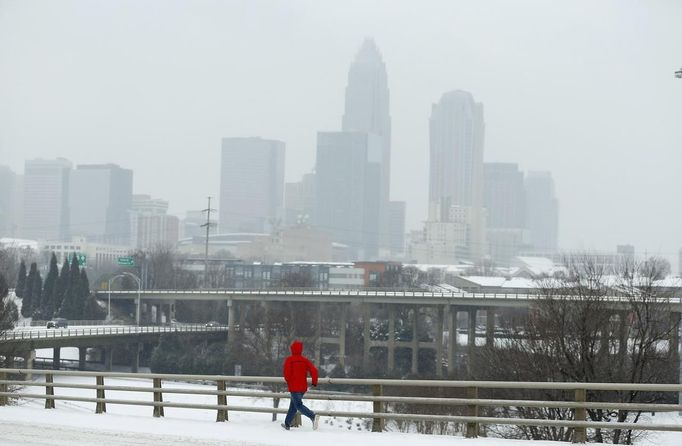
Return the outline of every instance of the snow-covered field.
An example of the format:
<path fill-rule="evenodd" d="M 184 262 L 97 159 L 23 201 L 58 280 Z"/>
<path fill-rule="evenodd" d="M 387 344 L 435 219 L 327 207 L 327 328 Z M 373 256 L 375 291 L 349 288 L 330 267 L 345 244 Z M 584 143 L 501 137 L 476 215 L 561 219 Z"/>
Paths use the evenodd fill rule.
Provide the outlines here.
<path fill-rule="evenodd" d="M 476 439 L 464 439 L 459 437 L 411 434 L 394 432 L 372 433 L 363 428 L 362 420 L 341 418 L 323 417 L 318 431 L 313 431 L 308 420 L 304 419 L 303 427 L 286 431 L 279 427 L 284 415 L 278 415 L 278 422 L 271 422 L 271 414 L 229 412 L 229 422 L 215 423 L 216 412 L 212 410 L 165 408 L 165 418 L 152 418 L 152 407 L 128 406 L 108 404 L 106 414 L 94 414 L 94 403 L 56 401 L 54 410 L 44 410 L 44 400 L 25 399 L 17 401 L 11 406 L 0 407 L 0 446 L 30 445 L 75 446 L 88 445 L 140 446 L 159 445 L 169 446 L 182 445 L 329 445 L 344 444 L 382 446 L 444 445 L 462 441 L 468 446 L 556 446 L 560 443 L 516 441 L 480 438 Z M 307 400 L 306 404 L 314 410 L 331 410 L 371 411 L 371 403 L 332 402 Z M 682 444 L 682 433 L 652 433 L 640 444 L 667 446 Z M 163 401 L 216 404 L 216 396 L 171 394 L 165 393 Z M 257 399 L 229 396 L 227 404 L 272 407 L 272 398 Z M 152 400 L 152 393 L 115 391 L 107 391 L 106 398 Z M 149 380 L 121 379 L 106 379 L 106 385 L 135 386 L 151 386 Z M 94 397 L 94 390 L 56 388 L 54 394 Z M 93 378 L 57 376 L 54 381 L 84 384 L 93 384 Z M 657 414 L 654 421 L 658 423 L 682 422 L 677 414 Z M 164 382 L 164 388 L 214 388 L 197 384 Z M 30 393 L 43 393 L 43 387 L 30 387 L 23 391 Z M 289 403 L 282 400 L 281 407 Z"/>

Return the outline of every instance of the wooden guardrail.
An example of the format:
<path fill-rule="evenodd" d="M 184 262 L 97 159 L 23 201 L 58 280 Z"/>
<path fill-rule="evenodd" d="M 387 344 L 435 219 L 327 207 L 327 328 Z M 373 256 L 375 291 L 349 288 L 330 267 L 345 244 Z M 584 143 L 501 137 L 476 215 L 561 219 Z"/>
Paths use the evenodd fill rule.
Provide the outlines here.
<path fill-rule="evenodd" d="M 588 429 L 610 429 L 682 432 L 682 424 L 670 424 L 592 421 L 586 419 L 586 409 L 603 409 L 652 412 L 682 411 L 682 404 L 625 403 L 604 401 L 587 401 L 587 391 L 682 392 L 682 384 L 578 383 L 542 382 L 469 381 L 320 378 L 318 386 L 350 385 L 371 387 L 371 394 L 359 394 L 311 391 L 305 398 L 311 400 L 373 402 L 373 412 L 322 410 L 316 411 L 319 415 L 372 419 L 372 431 L 382 432 L 385 420 L 451 422 L 465 425 L 465 437 L 478 437 L 481 425 L 547 426 L 573 429 L 573 442 L 586 442 Z M 55 408 L 55 401 L 95 402 L 95 413 L 105 413 L 107 404 L 115 404 L 153 407 L 153 417 L 164 417 L 164 408 L 181 408 L 211 410 L 216 411 L 216 421 L 228 421 L 230 411 L 276 414 L 288 412 L 285 408 L 279 408 L 279 400 L 290 395 L 284 392 L 227 389 L 226 383 L 284 384 L 283 378 L 276 377 L 95 372 L 53 371 L 0 368 L 0 406 L 8 404 L 8 398 L 45 399 L 45 409 Z M 573 420 L 511 418 L 478 416 L 481 407 L 507 407 L 564 408 L 573 410 Z M 574 391 L 574 400 L 561 401 L 522 400 L 479 398 L 479 389 L 555 390 Z M 388 387 L 429 388 L 461 388 L 467 393 L 465 398 L 387 396 L 384 391 Z M 466 415 L 421 414 L 388 412 L 385 403 L 451 406 L 464 406 Z M 217 397 L 216 404 L 178 403 L 164 400 L 163 394 L 213 395 Z M 273 399 L 273 407 L 230 405 L 229 396 Z M 215 382 L 215 389 L 180 388 L 163 388 L 163 381 Z M 107 391 L 120 391 L 152 393 L 150 400 L 126 400 L 106 397 Z M 150 380 L 149 384 L 137 386 L 108 385 L 105 380 L 112 378 L 132 378 Z M 54 394 L 56 388 L 89 389 L 95 392 L 94 398 Z M 91 385 L 54 381 L 55 376 L 86 377 L 95 379 Z M 26 387 L 45 387 L 45 393 L 26 393 Z M 23 378 L 29 376 L 44 376 L 43 380 Z M 13 392 L 8 386 L 16 387 Z"/>

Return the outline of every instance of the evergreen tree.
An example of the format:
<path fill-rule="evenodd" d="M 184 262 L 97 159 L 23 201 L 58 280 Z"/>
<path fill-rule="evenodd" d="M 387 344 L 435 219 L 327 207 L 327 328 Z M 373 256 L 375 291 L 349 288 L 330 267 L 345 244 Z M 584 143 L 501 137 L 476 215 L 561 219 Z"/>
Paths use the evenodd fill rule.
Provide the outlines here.
<path fill-rule="evenodd" d="M 59 316 L 63 317 L 63 310 L 66 293 L 66 289 L 68 284 L 68 278 L 70 270 L 68 259 L 65 256 L 59 276 L 57 280 L 54 305 L 55 310 L 59 315 Z"/>
<path fill-rule="evenodd" d="M 42 298 L 43 281 L 40 272 L 36 266 L 36 270 L 33 279 L 29 281 L 31 289 L 32 315 L 31 315 L 34 319 L 38 319 L 42 316 L 40 312 L 40 305 Z M 33 264 L 31 268 L 33 270 Z"/>
<path fill-rule="evenodd" d="M 64 298 L 60 312 L 60 316 L 68 319 L 77 320 L 82 319 L 83 307 L 84 303 L 81 298 L 82 294 L 81 289 L 81 275 L 77 257 L 74 253 L 66 279 L 66 286 L 64 294 Z"/>
<path fill-rule="evenodd" d="M 42 280 L 37 269 L 37 265 L 34 261 L 30 267 L 23 292 L 21 313 L 24 318 L 32 317 L 35 310 L 40 303 L 42 287 Z"/>
<path fill-rule="evenodd" d="M 76 253 L 73 253 L 69 275 L 69 287 L 71 294 L 71 298 L 73 305 L 71 314 L 69 318 L 74 320 L 78 320 L 82 319 L 84 303 L 81 281 L 81 272 Z"/>
<path fill-rule="evenodd" d="M 80 272 L 79 285 L 79 307 L 82 319 L 84 319 L 83 315 L 87 301 L 90 296 L 90 289 L 89 280 L 85 268 L 82 268 Z"/>
<path fill-rule="evenodd" d="M 22 258 L 20 265 L 19 271 L 17 279 L 17 284 L 15 288 L 15 293 L 17 297 L 23 298 L 23 296 L 26 284 L 27 275 L 26 266 L 24 261 Z"/>
<path fill-rule="evenodd" d="M 41 300 L 40 311 L 43 318 L 50 319 L 54 316 L 56 308 L 57 292 L 57 284 L 59 277 L 59 270 L 56 255 L 52 253 L 49 270 L 44 282 L 42 298 Z"/>

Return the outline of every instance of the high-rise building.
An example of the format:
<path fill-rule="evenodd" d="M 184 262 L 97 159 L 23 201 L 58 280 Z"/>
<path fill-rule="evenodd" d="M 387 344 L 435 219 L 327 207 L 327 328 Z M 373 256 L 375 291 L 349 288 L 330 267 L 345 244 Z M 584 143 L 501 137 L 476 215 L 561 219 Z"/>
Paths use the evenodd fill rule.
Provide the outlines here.
<path fill-rule="evenodd" d="M 518 169 L 518 165 L 513 163 L 484 163 L 484 206 L 487 210 L 488 215 L 487 222 L 489 228 L 525 228 L 525 201 L 524 174 Z"/>
<path fill-rule="evenodd" d="M 300 182 L 285 183 L 285 226 L 303 225 L 312 223 L 315 204 L 315 173 L 308 173 L 303 176 Z"/>
<path fill-rule="evenodd" d="M 486 233 L 489 252 L 491 259 L 501 265 L 509 265 L 514 257 L 518 255 L 524 245 L 527 234 L 525 230 L 525 202 L 524 173 L 518 170 L 518 165 L 513 163 L 484 163 L 484 206 L 487 211 L 487 229 Z"/>
<path fill-rule="evenodd" d="M 15 237 L 16 225 L 15 204 L 17 176 L 8 166 L 0 166 L 0 237 Z"/>
<path fill-rule="evenodd" d="M 342 123 L 342 130 L 349 132 L 363 132 L 372 133 L 381 137 L 381 164 L 384 199 L 388 200 L 390 189 L 391 126 L 391 121 L 389 109 L 389 93 L 386 68 L 382 56 L 373 40 L 366 38 L 349 69 L 348 80 L 345 95 L 345 110 Z"/>
<path fill-rule="evenodd" d="M 70 213 L 71 234 L 79 236 L 84 236 L 90 241 L 118 245 L 126 245 L 130 243 L 130 215 L 132 208 L 133 171 L 114 164 L 102 164 L 100 165 L 80 165 L 71 172 L 70 191 Z"/>
<path fill-rule="evenodd" d="M 469 250 L 474 261 L 482 259 L 485 252 L 484 240 L 483 185 L 483 165 L 484 131 L 483 108 L 482 104 L 475 102 L 473 96 L 467 92 L 458 90 L 445 93 L 437 104 L 433 105 L 430 120 L 430 157 L 429 202 L 433 204 L 441 204 L 444 209 L 454 206 L 469 208 L 470 219 L 472 223 Z"/>
<path fill-rule="evenodd" d="M 381 138 L 371 133 L 359 132 L 319 132 L 317 144 L 316 175 L 315 223 L 319 228 L 332 234 L 333 241 L 348 245 L 356 258 L 372 259 L 378 255 L 380 238 L 381 164 Z"/>
<path fill-rule="evenodd" d="M 280 225 L 283 217 L 285 147 L 284 142 L 253 137 L 251 138 L 223 138 L 222 143 L 221 176 L 219 222 L 220 232 L 269 232 L 273 226 Z"/>
<path fill-rule="evenodd" d="M 139 249 L 147 250 L 162 247 L 175 246 L 179 238 L 179 221 L 178 217 L 167 214 L 168 202 L 160 199 L 153 199 L 148 195 L 137 194 L 132 196 L 131 231 L 131 245 Z"/>
<path fill-rule="evenodd" d="M 69 240 L 69 213 L 69 184 L 72 165 L 70 161 L 62 158 L 54 160 L 45 160 L 41 159 L 29 160 L 25 161 L 24 184 L 24 196 L 22 237 L 27 239 L 44 240 Z"/>
<path fill-rule="evenodd" d="M 537 251 L 556 251 L 558 247 L 558 201 L 556 197 L 554 183 L 551 173 L 546 171 L 536 172 L 531 171 L 527 174 L 525 179 L 526 201 L 526 226 L 529 232 L 529 242 L 533 249 Z"/>
<path fill-rule="evenodd" d="M 380 193 L 378 202 L 379 222 L 378 244 L 387 251 L 389 247 L 389 220 L 390 180 L 391 138 L 390 98 L 389 93 L 386 68 L 380 52 L 372 39 L 366 38 L 350 67 L 348 75 L 348 81 L 345 93 L 345 109 L 342 121 L 342 131 L 347 132 L 357 132 L 370 133 L 379 137 L 381 146 L 379 180 Z"/>

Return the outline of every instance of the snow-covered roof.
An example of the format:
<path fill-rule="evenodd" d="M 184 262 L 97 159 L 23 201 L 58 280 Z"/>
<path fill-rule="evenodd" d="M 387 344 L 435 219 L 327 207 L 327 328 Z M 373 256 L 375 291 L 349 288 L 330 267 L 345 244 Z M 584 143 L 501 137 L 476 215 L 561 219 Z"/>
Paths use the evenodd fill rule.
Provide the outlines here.
<path fill-rule="evenodd" d="M 15 248 L 22 249 L 29 248 L 33 250 L 38 250 L 39 245 L 38 241 L 34 240 L 23 239 L 11 238 L 0 238 L 0 247 Z"/>
<path fill-rule="evenodd" d="M 505 277 L 489 276 L 465 276 L 460 278 L 473 283 L 482 287 L 501 287 L 507 279 Z"/>

